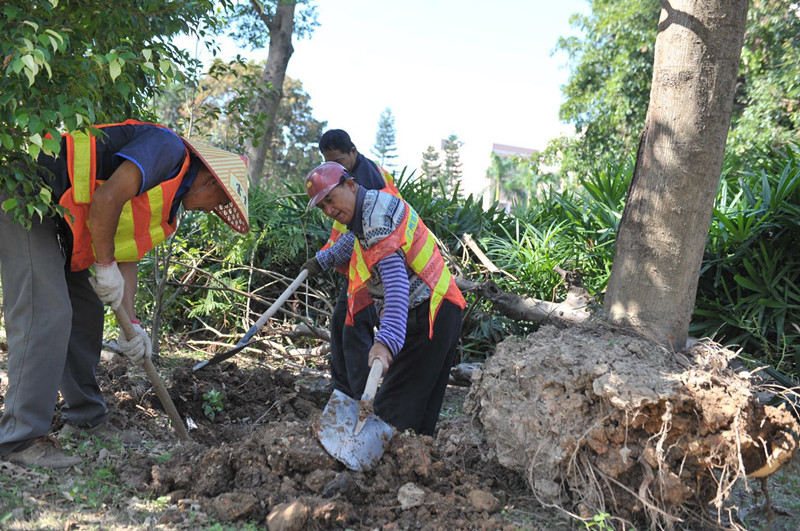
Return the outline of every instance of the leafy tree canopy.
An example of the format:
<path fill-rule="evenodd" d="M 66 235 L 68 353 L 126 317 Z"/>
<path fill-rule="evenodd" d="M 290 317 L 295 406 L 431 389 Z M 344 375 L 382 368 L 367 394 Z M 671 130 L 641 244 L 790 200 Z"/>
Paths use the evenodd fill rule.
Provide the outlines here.
<path fill-rule="evenodd" d="M 181 67 L 191 63 L 187 55 L 170 43 L 173 37 L 199 27 L 216 28 L 220 22 L 214 15 L 217 2 L 209 0 L 110 2 L 106 0 L 74 0 L 66 3 L 55 0 L 6 0 L 0 6 L 4 22 L 0 27 L 0 56 L 3 62 L 3 73 L 0 79 L 0 164 L 5 169 L 0 178 L 0 191 L 10 196 L 3 207 L 13 211 L 16 220 L 26 223 L 33 217 L 46 215 L 53 207 L 49 191 L 36 176 L 35 160 L 41 151 L 58 153 L 60 134 L 94 124 L 118 122 L 128 118 L 154 119 L 149 107 L 153 97 L 169 82 L 182 79 Z M 230 5 L 228 0 L 218 2 L 224 8 Z"/>
<path fill-rule="evenodd" d="M 728 144 L 735 154 L 748 158 L 749 153 L 764 147 L 780 148 L 790 142 L 800 143 L 800 5 L 793 1 L 785 0 L 756 0 L 751 2 L 740 66 L 739 86 L 735 97 L 733 123 Z"/>
<path fill-rule="evenodd" d="M 228 63 L 217 59 L 212 64 L 207 74 L 198 81 L 174 85 L 157 100 L 157 110 L 163 124 L 185 134 L 209 139 L 216 146 L 240 153 L 244 152 L 244 139 L 252 134 L 253 122 L 249 119 L 252 101 L 259 89 L 260 78 L 264 65 L 238 58 Z M 320 157 L 316 146 L 326 124 L 313 118 L 310 98 L 303 88 L 301 82 L 287 77 L 284 84 L 277 120 L 279 134 L 274 137 L 269 148 L 267 170 L 272 174 L 270 181 L 277 182 L 298 181 L 319 163 Z"/>
<path fill-rule="evenodd" d="M 232 36 L 241 44 L 247 46 L 252 50 L 266 48 L 269 42 L 270 33 L 278 4 L 288 5 L 287 0 L 234 0 L 232 9 L 228 12 L 229 17 L 228 21 L 232 27 Z M 289 0 L 296 5 L 293 36 L 299 38 L 308 37 L 319 24 L 317 18 L 317 9 L 312 0 Z M 268 31 L 264 31 L 265 25 Z"/>
<path fill-rule="evenodd" d="M 655 40 L 657 34 L 660 6 L 659 0 L 633 0 L 629 2 L 616 2 L 612 0 L 591 0 L 590 15 L 574 14 L 570 22 L 582 32 L 580 36 L 559 39 L 557 48 L 567 52 L 571 67 L 570 79 L 563 89 L 565 101 L 560 110 L 561 119 L 575 125 L 576 137 L 555 139 L 542 156 L 544 164 L 561 163 L 562 175 L 582 176 L 601 171 L 635 153 L 648 106 Z M 754 0 L 750 6 L 728 148 L 741 156 L 758 147 L 779 147 L 791 141 L 800 142 L 800 9 L 794 0 Z"/>
<path fill-rule="evenodd" d="M 636 148 L 635 142 L 642 128 L 648 104 L 658 18 L 660 10 L 660 0 L 633 0 L 629 2 L 617 2 L 613 0 L 593 0 L 591 15 L 572 15 L 571 23 L 582 31 L 582 37 L 561 38 L 556 47 L 567 52 L 571 65 L 571 75 L 563 90 L 565 101 L 560 110 L 561 119 L 575 125 L 578 140 L 564 146 L 562 170 L 584 175 L 589 171 L 606 167 L 609 161 L 619 160 L 621 155 Z"/>

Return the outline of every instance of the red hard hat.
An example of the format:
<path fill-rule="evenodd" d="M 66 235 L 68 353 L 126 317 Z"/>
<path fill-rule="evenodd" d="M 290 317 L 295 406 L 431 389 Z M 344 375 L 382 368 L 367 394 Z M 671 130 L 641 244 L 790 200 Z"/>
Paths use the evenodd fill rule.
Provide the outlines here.
<path fill-rule="evenodd" d="M 310 172 L 305 180 L 305 185 L 307 193 L 310 198 L 307 209 L 309 209 L 318 203 L 335 187 L 341 183 L 345 179 L 351 177 L 344 166 L 336 162 L 329 161 L 322 164 Z"/>

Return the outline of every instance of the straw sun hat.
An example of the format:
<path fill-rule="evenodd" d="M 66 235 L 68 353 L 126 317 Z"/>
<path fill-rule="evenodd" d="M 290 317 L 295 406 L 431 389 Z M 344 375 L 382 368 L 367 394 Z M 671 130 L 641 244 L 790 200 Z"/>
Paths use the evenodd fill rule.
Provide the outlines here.
<path fill-rule="evenodd" d="M 213 211 L 233 229 L 243 234 L 249 232 L 248 209 L 248 196 L 249 180 L 247 174 L 247 158 L 242 156 L 220 149 L 198 140 L 182 138 L 189 148 L 204 164 L 223 187 L 227 195 L 231 200 L 228 204 L 216 207 Z"/>

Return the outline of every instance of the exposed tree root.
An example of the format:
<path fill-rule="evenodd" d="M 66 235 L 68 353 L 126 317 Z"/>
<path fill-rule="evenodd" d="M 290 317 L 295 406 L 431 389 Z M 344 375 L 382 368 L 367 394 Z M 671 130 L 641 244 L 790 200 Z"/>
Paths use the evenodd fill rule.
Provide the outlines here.
<path fill-rule="evenodd" d="M 722 526 L 733 485 L 748 477 L 766 477 L 791 459 L 797 450 L 800 428 L 787 407 L 765 406 L 759 402 L 747 374 L 736 374 L 727 366 L 734 353 L 709 342 L 698 342 L 680 360 L 667 350 L 639 338 L 624 335 L 601 328 L 545 326 L 525 339 L 514 338 L 504 341 L 474 378 L 467 406 L 500 464 L 525 473 L 537 498 L 545 504 L 558 507 L 585 521 L 602 512 L 609 513 L 626 527 L 669 529 L 687 525 Z"/>

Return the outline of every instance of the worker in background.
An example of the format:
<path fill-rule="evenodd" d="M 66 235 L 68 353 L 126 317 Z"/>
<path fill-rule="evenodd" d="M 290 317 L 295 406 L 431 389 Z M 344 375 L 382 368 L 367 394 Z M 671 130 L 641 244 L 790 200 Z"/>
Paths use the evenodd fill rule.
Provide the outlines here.
<path fill-rule="evenodd" d="M 433 435 L 438 418 L 461 331 L 461 317 L 465 302 L 436 245 L 434 237 L 410 205 L 393 194 L 361 187 L 342 164 L 327 162 L 310 172 L 305 181 L 306 190 L 310 199 L 308 207 L 318 206 L 323 213 L 348 229 L 333 246 L 316 254 L 322 270 L 348 265 L 348 303 L 345 328 L 352 328 L 354 316 L 374 301 L 380 316 L 378 328 L 363 369 L 368 371 L 375 359 L 380 359 L 384 368 L 384 379 L 375 397 L 374 406 L 376 414 L 399 430 L 411 429 L 423 435 Z"/>
<path fill-rule="evenodd" d="M 130 120 L 120 124 L 97 126 L 92 135 L 79 132 L 62 136 L 60 156 L 40 155 L 41 178 L 53 189 L 53 198 L 69 211 L 66 217 L 53 216 L 33 221 L 29 230 L 14 221 L 8 213 L 0 209 L 0 268 L 8 346 L 8 386 L 0 428 L 0 456 L 17 464 L 62 469 L 81 463 L 79 458 L 65 454 L 57 439 L 48 436 L 59 391 L 64 399 L 62 435 L 93 436 L 129 443 L 141 441 L 137 434 L 123 431 L 109 423 L 106 404 L 96 379 L 96 370 L 101 354 L 105 302 L 115 310 L 121 307 L 131 318 L 138 335 L 129 339 L 120 333 L 120 350 L 137 366 L 152 355 L 151 343 L 134 312 L 138 259 L 176 230 L 179 208 L 214 212 L 239 233 L 248 232 L 246 162 L 240 156 L 185 138 L 162 126 Z"/>
<path fill-rule="evenodd" d="M 331 372 L 334 388 L 354 398 L 360 398 L 365 386 L 369 371 L 366 361 L 374 340 L 374 329 L 378 323 L 378 317 L 374 305 L 368 305 L 352 317 L 352 326 L 345 327 L 345 320 L 347 312 L 347 282 L 345 282 L 336 300 L 331 318 Z M 388 171 L 359 153 L 347 132 L 340 129 L 331 129 L 324 133 L 319 142 L 319 148 L 325 161 L 332 161 L 342 165 L 360 186 L 369 190 L 383 190 L 400 196 Z M 334 221 L 330 237 L 320 252 L 324 251 L 334 244 L 348 229 L 341 223 Z M 318 253 L 302 266 L 312 275 L 318 274 L 322 271 L 317 258 Z M 347 267 L 336 268 L 342 273 L 347 276 Z"/>

